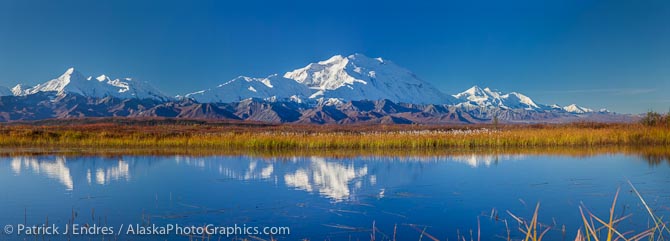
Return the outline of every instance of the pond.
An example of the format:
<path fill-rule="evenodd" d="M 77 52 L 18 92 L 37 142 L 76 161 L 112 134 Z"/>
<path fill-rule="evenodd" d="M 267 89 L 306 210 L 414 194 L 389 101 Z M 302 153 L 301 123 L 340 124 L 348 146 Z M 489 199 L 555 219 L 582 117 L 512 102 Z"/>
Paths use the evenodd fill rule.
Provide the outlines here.
<path fill-rule="evenodd" d="M 606 220 L 615 195 L 620 190 L 615 213 L 617 217 L 629 216 L 618 224 L 618 230 L 639 232 L 649 228 L 651 219 L 644 205 L 629 183 L 635 187 L 656 215 L 667 216 L 670 212 L 670 167 L 667 160 L 648 160 L 641 156 L 622 154 L 608 154 L 584 156 L 540 155 L 466 155 L 415 157 L 409 156 L 305 157 L 209 156 L 65 156 L 53 155 L 0 157 L 0 226 L 4 227 L 0 240 L 241 240 L 245 237 L 249 240 L 427 240 L 506 240 L 509 231 L 511 239 L 523 238 L 517 219 L 530 220 L 538 203 L 540 230 L 548 229 L 547 240 L 573 240 L 583 223 L 579 208 Z"/>

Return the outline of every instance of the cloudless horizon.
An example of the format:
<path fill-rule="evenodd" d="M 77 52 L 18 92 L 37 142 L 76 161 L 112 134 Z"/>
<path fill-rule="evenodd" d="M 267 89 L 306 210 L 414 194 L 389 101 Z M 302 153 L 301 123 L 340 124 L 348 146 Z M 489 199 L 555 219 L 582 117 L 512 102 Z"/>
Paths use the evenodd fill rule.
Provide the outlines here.
<path fill-rule="evenodd" d="M 19 83 L 34 85 L 57 77 L 70 67 L 74 67 L 85 75 L 105 74 L 113 78 L 130 77 L 148 81 L 171 96 L 214 87 L 237 76 L 263 77 L 275 73 L 283 73 L 332 56 L 356 53 L 387 59 L 410 70 L 445 93 L 454 94 L 476 85 L 508 92 L 515 91 L 526 94 L 538 103 L 566 105 L 573 103 L 595 109 L 605 108 L 621 113 L 639 113 L 651 110 L 666 112 L 670 109 L 670 15 L 670 1 L 657 0 L 627 1 L 623 0 L 601 1 L 590 0 L 506 1 L 340 1 L 336 2 L 308 1 L 197 1 L 67 0 L 61 1 L 1 0 L 0 5 L 0 86 L 12 87 Z"/>

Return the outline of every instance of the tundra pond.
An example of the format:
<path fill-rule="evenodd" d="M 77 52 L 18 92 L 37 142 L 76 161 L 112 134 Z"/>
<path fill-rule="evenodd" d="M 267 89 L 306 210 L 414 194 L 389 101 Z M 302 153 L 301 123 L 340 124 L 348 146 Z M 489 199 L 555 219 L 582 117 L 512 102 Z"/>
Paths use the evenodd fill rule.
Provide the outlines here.
<path fill-rule="evenodd" d="M 579 207 L 605 220 L 608 216 L 615 195 L 620 188 L 615 217 L 627 217 L 616 225 L 618 230 L 639 232 L 650 228 L 652 221 L 645 206 L 633 190 L 634 185 L 656 216 L 668 216 L 670 208 L 670 162 L 631 154 L 600 154 L 585 156 L 543 155 L 488 155 L 479 153 L 444 156 L 363 156 L 341 157 L 303 156 L 163 156 L 135 155 L 101 156 L 19 155 L 0 158 L 0 227 L 12 226 L 11 235 L 6 229 L 0 235 L 1 240 L 304 240 L 507 240 L 524 240 L 524 234 L 519 231 L 519 220 L 530 220 L 538 203 L 538 229 L 547 230 L 545 240 L 574 240 L 578 230 L 585 228 Z M 158 234 L 144 235 L 126 233 L 129 225 L 134 228 L 165 227 L 169 225 L 192 227 L 244 227 L 286 229 L 273 235 L 241 233 L 229 235 Z M 17 235 L 19 226 L 57 226 L 62 229 L 76 223 L 85 227 L 112 227 L 115 234 L 63 235 Z"/>

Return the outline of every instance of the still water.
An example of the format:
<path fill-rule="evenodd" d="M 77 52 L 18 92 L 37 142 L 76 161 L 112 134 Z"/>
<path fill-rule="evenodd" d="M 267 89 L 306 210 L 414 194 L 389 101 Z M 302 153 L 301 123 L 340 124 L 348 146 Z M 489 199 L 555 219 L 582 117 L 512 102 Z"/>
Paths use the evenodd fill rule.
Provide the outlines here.
<path fill-rule="evenodd" d="M 160 233 L 160 229 L 167 226 L 223 228 L 236 227 L 238 233 L 228 236 L 221 233 L 211 236 L 205 235 L 204 240 L 272 240 L 394 240 L 455 240 L 459 237 L 487 240 L 505 240 L 509 228 L 512 238 L 520 238 L 519 225 L 512 215 L 530 220 L 536 205 L 540 203 L 539 220 L 544 228 L 551 227 L 547 235 L 549 240 L 573 240 L 582 223 L 579 208 L 581 204 L 595 215 L 606 218 L 617 189 L 621 189 L 616 212 L 617 216 L 633 215 L 619 224 L 620 229 L 640 231 L 648 227 L 649 217 L 639 199 L 631 190 L 628 180 L 638 189 L 649 205 L 660 216 L 670 215 L 670 166 L 666 160 L 651 162 L 635 155 L 599 155 L 584 157 L 529 155 L 471 155 L 432 157 L 364 157 L 342 158 L 319 157 L 185 156 L 131 156 L 110 157 L 96 156 L 21 156 L 0 158 L 0 227 L 6 227 L 0 234 L 0 240 L 200 240 L 204 235 L 170 232 Z M 25 235 L 27 228 L 41 225 L 60 228 L 60 234 Z M 93 234 L 62 234 L 74 224 L 89 228 Z M 271 227 L 275 235 L 258 234 L 247 227 L 256 228 L 257 232 Z M 138 233 L 140 228 L 156 227 L 153 233 Z M 112 229 L 113 234 L 101 234 L 101 227 Z M 24 225 L 20 236 L 19 225 Z M 130 225 L 134 232 L 127 232 Z"/>

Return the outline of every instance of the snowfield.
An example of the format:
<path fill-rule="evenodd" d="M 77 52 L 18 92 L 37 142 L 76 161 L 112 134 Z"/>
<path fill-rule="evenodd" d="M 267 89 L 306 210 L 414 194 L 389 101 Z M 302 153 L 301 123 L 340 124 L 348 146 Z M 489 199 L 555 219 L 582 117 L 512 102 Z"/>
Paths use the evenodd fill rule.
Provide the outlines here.
<path fill-rule="evenodd" d="M 517 92 L 505 93 L 488 88 L 472 87 L 460 93 L 449 95 L 442 92 L 429 83 L 417 77 L 414 73 L 384 58 L 371 58 L 361 54 L 353 54 L 348 56 L 336 55 L 326 60 L 316 62 L 283 74 L 275 74 L 260 78 L 240 76 L 211 88 L 172 97 L 168 96 L 148 83 L 127 78 L 113 79 L 105 75 L 86 77 L 71 67 L 59 77 L 34 86 L 17 85 L 11 89 L 0 87 L 0 96 L 28 96 L 33 94 L 46 92 L 61 95 L 72 93 L 88 97 L 101 98 L 109 96 L 124 99 L 150 99 L 164 101 L 187 98 L 202 103 L 232 103 L 252 99 L 258 99 L 270 102 L 292 102 L 316 105 L 337 106 L 351 101 L 372 100 L 389 100 L 396 103 L 425 104 L 434 104 L 452 106 L 467 110 L 497 109 L 508 110 L 545 111 L 556 111 L 577 114 L 592 113 L 592 109 L 573 104 L 566 106 L 538 104 L 529 97 Z M 598 112 L 608 112 L 604 109 Z"/>

